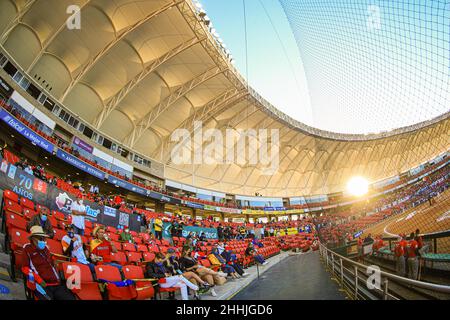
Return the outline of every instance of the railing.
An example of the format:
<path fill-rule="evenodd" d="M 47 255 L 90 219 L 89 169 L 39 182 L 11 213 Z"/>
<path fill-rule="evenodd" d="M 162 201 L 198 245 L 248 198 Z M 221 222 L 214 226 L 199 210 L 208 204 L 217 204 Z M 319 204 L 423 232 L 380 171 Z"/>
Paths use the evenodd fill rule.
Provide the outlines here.
<path fill-rule="evenodd" d="M 340 255 L 320 244 L 319 250 L 322 258 L 327 268 L 340 285 L 342 289 L 346 291 L 350 297 L 356 300 L 362 299 L 365 300 L 402 300 L 401 295 L 397 294 L 393 288 L 391 283 L 395 283 L 394 287 L 402 286 L 413 289 L 421 289 L 430 290 L 437 293 L 450 294 L 450 286 L 434 284 L 410 279 L 406 278 L 382 271 L 376 266 L 368 266 L 357 262 Z"/>

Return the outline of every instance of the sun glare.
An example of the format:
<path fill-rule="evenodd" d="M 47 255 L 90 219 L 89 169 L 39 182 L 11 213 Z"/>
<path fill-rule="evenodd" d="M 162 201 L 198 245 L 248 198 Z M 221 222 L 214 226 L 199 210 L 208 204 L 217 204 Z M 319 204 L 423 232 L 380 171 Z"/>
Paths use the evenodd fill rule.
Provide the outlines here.
<path fill-rule="evenodd" d="M 365 178 L 358 176 L 356 177 L 351 178 L 347 184 L 347 191 L 352 195 L 357 196 L 361 196 L 365 195 L 368 191 L 369 182 L 368 184 L 368 182 Z"/>

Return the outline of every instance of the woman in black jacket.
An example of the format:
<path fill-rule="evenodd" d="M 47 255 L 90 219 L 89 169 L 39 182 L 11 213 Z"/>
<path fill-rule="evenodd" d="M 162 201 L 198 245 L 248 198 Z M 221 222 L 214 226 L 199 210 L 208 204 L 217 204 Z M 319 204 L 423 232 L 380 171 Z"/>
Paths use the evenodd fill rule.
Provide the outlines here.
<path fill-rule="evenodd" d="M 160 288 L 180 288 L 181 294 L 183 300 L 189 300 L 188 294 L 187 287 L 191 288 L 194 292 L 194 298 L 198 299 L 197 291 L 199 290 L 199 287 L 191 282 L 181 275 L 174 275 L 175 271 L 172 267 L 165 264 L 166 257 L 160 253 L 158 253 L 155 258 L 154 262 L 148 263 L 146 267 L 145 276 L 148 278 L 154 278 L 159 279 L 158 283 Z"/>

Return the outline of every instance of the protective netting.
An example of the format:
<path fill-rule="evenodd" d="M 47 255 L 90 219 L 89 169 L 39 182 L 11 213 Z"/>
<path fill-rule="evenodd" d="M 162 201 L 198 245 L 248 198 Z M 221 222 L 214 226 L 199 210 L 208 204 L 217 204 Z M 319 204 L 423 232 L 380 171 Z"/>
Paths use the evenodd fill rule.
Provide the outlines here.
<path fill-rule="evenodd" d="M 446 1 L 403 0 L 383 1 L 363 1 L 341 0 L 322 1 L 308 0 L 280 0 L 293 31 L 304 65 L 310 93 L 315 125 L 321 128 L 334 131 L 355 133 L 376 132 L 413 124 L 435 117 L 449 110 L 450 94 L 449 66 L 450 56 L 450 3 Z"/>

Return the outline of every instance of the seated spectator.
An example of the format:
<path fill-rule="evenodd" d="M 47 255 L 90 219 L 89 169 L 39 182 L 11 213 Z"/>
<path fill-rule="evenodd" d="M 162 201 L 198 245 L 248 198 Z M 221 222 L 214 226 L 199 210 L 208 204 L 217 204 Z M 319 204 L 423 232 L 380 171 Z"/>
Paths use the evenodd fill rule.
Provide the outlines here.
<path fill-rule="evenodd" d="M 230 277 L 233 279 L 237 279 L 240 278 L 240 277 L 233 266 L 231 264 L 227 264 L 226 260 L 219 254 L 217 248 L 213 248 L 211 254 L 207 256 L 213 266 L 220 266 L 221 270 L 225 273 Z"/>
<path fill-rule="evenodd" d="M 256 261 L 262 265 L 266 265 L 267 263 L 262 255 L 259 255 L 251 242 L 249 242 L 248 246 L 245 252 L 246 256 L 253 256 L 255 260 Z"/>
<path fill-rule="evenodd" d="M 211 288 L 211 292 L 212 296 L 216 296 L 216 293 L 212 287 L 216 284 L 221 285 L 225 283 L 226 279 L 219 274 L 219 273 L 200 264 L 198 262 L 195 258 L 192 257 L 191 253 L 192 252 L 188 250 L 183 252 L 181 257 L 179 261 L 181 269 L 186 272 L 192 271 L 199 275 L 201 279 L 207 281 Z"/>
<path fill-rule="evenodd" d="M 225 259 L 226 264 L 231 265 L 240 276 L 245 277 L 249 274 L 244 272 L 243 267 L 243 266 L 238 263 L 236 254 L 235 254 L 231 251 L 230 251 L 228 247 L 225 247 L 223 243 L 219 243 L 214 245 L 215 248 L 217 248 L 217 252 Z"/>
<path fill-rule="evenodd" d="M 162 253 L 158 253 L 155 258 L 153 262 L 146 264 L 145 278 L 151 278 L 158 279 L 158 283 L 161 288 L 180 288 L 182 300 L 189 300 L 187 288 L 188 287 L 195 291 L 194 298 L 199 299 L 197 292 L 199 289 L 199 287 L 191 282 L 181 275 L 174 275 L 173 269 L 167 268 L 164 262 L 166 258 Z"/>
<path fill-rule="evenodd" d="M 125 228 L 123 232 L 120 233 L 120 241 L 125 242 L 132 243 L 134 244 L 135 242 L 132 235 L 131 234 L 129 228 Z"/>
<path fill-rule="evenodd" d="M 37 214 L 31 218 L 27 225 L 27 231 L 29 232 L 32 227 L 34 226 L 38 226 L 42 227 L 42 228 L 49 238 L 53 238 L 54 236 L 54 230 L 52 226 L 50 221 L 48 219 L 49 211 L 46 207 L 41 207 L 38 214 Z"/>
<path fill-rule="evenodd" d="M 118 250 L 106 236 L 106 231 L 104 226 L 97 226 L 93 231 L 94 239 L 91 240 L 90 245 L 90 258 L 93 263 L 98 264 L 105 264 L 114 266 L 120 269 L 122 269 L 121 265 L 111 262 L 111 252 L 116 253 Z"/>
<path fill-rule="evenodd" d="M 66 228 L 67 234 L 62 238 L 61 242 L 64 254 L 69 257 L 71 257 L 73 261 L 86 265 L 88 265 L 93 275 L 95 274 L 95 265 L 87 260 L 86 255 L 90 255 L 89 254 L 88 250 L 85 250 L 84 245 L 80 236 L 74 233 L 74 226 L 69 224 Z"/>
<path fill-rule="evenodd" d="M 72 293 L 61 280 L 57 269 L 54 264 L 50 252 L 46 246 L 46 239 L 48 236 L 44 231 L 41 226 L 32 226 L 30 231 L 31 233 L 29 237 L 30 243 L 26 244 L 23 249 L 22 262 L 22 271 L 27 281 L 27 288 L 31 290 L 37 299 L 42 300 L 75 300 L 75 297 Z"/>
<path fill-rule="evenodd" d="M 208 282 L 205 281 L 200 278 L 195 272 L 182 270 L 181 264 L 177 258 L 175 251 L 173 248 L 169 248 L 165 257 L 164 261 L 166 268 L 173 270 L 175 275 L 177 274 L 182 275 L 188 280 L 197 285 L 200 285 L 202 290 L 207 289 L 211 287 Z"/>

